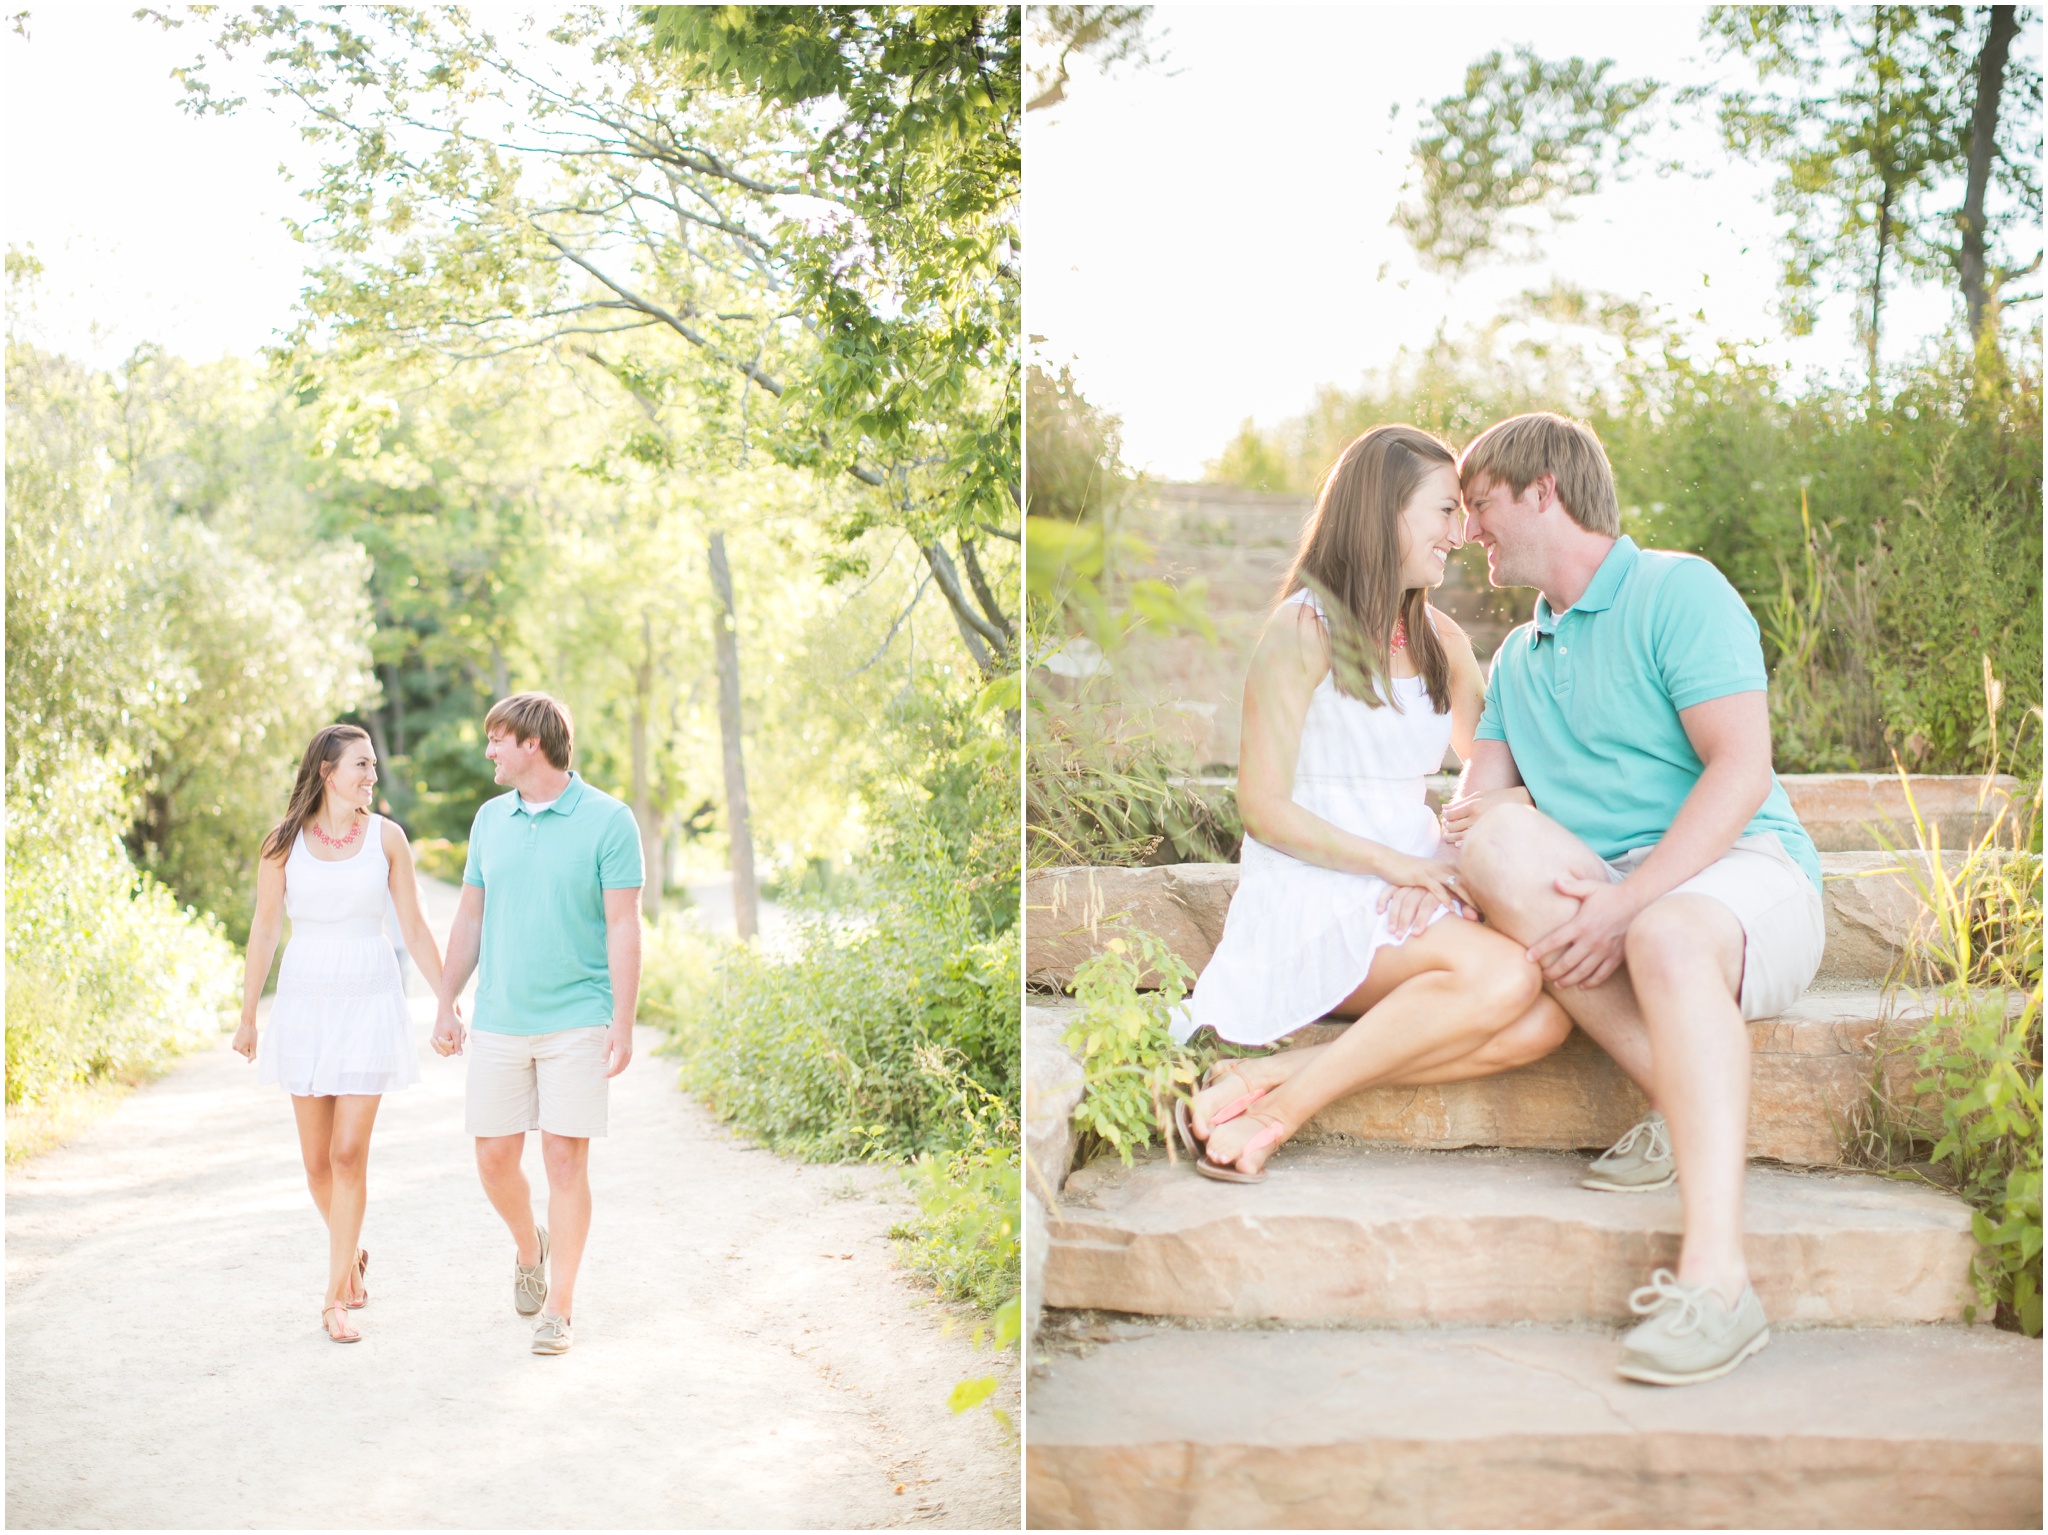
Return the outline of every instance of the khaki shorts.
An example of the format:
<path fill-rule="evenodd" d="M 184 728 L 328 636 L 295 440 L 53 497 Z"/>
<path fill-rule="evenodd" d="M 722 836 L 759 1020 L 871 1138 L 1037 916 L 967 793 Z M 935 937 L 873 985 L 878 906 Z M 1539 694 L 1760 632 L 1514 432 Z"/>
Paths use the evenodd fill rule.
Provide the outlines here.
<path fill-rule="evenodd" d="M 1771 833 L 1740 838 L 1723 857 L 1668 893 L 1707 895 L 1733 912 L 1745 934 L 1740 1003 L 1745 1020 L 1775 1018 L 1798 999 L 1819 969 L 1825 942 L 1825 907 L 1813 882 Z M 1628 851 L 1606 865 L 1616 883 L 1642 864 L 1655 844 Z"/>
<path fill-rule="evenodd" d="M 606 1049 L 607 1027 L 591 1026 L 534 1035 L 521 1035 L 475 1030 L 469 1035 L 465 1129 L 473 1137 L 509 1136 L 536 1129 L 566 1137 L 601 1137 L 607 1134 L 608 1087 Z"/>

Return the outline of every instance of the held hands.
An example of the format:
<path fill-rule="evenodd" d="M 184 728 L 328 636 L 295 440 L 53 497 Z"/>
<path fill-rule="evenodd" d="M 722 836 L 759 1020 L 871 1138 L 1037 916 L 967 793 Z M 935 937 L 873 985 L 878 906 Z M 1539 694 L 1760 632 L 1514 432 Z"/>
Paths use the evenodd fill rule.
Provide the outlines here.
<path fill-rule="evenodd" d="M 1497 805 L 1512 803 L 1533 806 L 1533 797 L 1525 786 L 1515 786 L 1453 800 L 1444 807 L 1441 818 L 1445 841 L 1454 846 L 1461 845 L 1466 834 L 1486 812 Z"/>
<path fill-rule="evenodd" d="M 1554 889 L 1581 902 L 1573 918 L 1529 946 L 1527 957 L 1540 966 L 1548 983 L 1567 990 L 1595 987 L 1608 979 L 1623 962 L 1625 933 L 1639 911 L 1627 885 L 1563 876 L 1555 880 Z"/>
<path fill-rule="evenodd" d="M 462 1054 L 465 1033 L 458 1003 L 450 1003 L 440 1006 L 430 1043 L 437 1054 L 446 1057 Z"/>
<path fill-rule="evenodd" d="M 240 1023 L 231 1042 L 231 1049 L 253 1063 L 257 1047 L 257 1030 L 254 1020 L 245 1018 Z"/>
<path fill-rule="evenodd" d="M 1445 860 L 1399 856 L 1380 871 L 1387 884 L 1378 901 L 1378 910 L 1389 913 L 1389 934 L 1403 940 L 1421 931 L 1441 908 L 1448 907 L 1462 915 L 1469 915 L 1457 887 L 1458 873 L 1455 865 Z"/>

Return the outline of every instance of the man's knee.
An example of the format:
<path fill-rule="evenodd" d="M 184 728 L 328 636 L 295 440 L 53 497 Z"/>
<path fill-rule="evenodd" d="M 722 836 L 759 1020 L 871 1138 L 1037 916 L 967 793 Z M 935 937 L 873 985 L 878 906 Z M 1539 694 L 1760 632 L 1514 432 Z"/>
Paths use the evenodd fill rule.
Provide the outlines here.
<path fill-rule="evenodd" d="M 1459 857 L 1460 881 L 1481 905 L 1508 903 L 1531 891 L 1546 889 L 1557 871 L 1544 866 L 1540 848 L 1549 842 L 1556 825 L 1533 807 L 1510 803 L 1490 809 L 1466 834 Z"/>
<path fill-rule="evenodd" d="M 1697 895 L 1668 896 L 1649 905 L 1630 925 L 1624 939 L 1624 954 L 1629 973 L 1638 991 L 1668 987 L 1695 988 L 1718 980 L 1732 997 L 1738 992 L 1742 973 L 1743 931 L 1733 913 L 1716 901 Z"/>
<path fill-rule="evenodd" d="M 523 1154 L 525 1136 L 478 1137 L 476 1141 L 476 1158 L 480 1173 L 487 1179 L 497 1179 L 517 1170 Z"/>
<path fill-rule="evenodd" d="M 583 1177 L 587 1166 L 589 1142 L 587 1138 L 569 1137 L 543 1134 L 543 1164 L 551 1185 L 564 1186 L 572 1185 Z"/>

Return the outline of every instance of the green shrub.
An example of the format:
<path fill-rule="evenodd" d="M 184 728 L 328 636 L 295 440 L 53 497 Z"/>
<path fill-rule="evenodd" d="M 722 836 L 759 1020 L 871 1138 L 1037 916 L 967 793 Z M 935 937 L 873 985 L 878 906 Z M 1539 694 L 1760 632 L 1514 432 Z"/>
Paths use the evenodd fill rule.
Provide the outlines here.
<path fill-rule="evenodd" d="M 119 772 L 104 758 L 82 757 L 33 784 L 18 779 L 10 788 L 6 842 L 6 1102 L 9 1108 L 34 1106 L 74 1086 L 147 1073 L 180 1051 L 207 1043 L 236 1016 L 241 966 L 216 921 L 180 907 L 167 889 L 131 865 L 119 839 L 123 795 Z"/>
<path fill-rule="evenodd" d="M 1077 967 L 1072 990 L 1082 1010 L 1063 1038 L 1084 1069 L 1085 1090 L 1072 1118 L 1082 1137 L 1081 1156 L 1084 1161 L 1095 1145 L 1108 1144 L 1126 1163 L 1157 1134 L 1173 1155 L 1172 1102 L 1191 1093 L 1206 1062 L 1196 1051 L 1173 1040 L 1169 1023 L 1194 978 L 1184 960 L 1158 937 L 1141 929 L 1122 924 L 1096 954 Z M 1140 981 L 1155 983 L 1141 990 Z"/>

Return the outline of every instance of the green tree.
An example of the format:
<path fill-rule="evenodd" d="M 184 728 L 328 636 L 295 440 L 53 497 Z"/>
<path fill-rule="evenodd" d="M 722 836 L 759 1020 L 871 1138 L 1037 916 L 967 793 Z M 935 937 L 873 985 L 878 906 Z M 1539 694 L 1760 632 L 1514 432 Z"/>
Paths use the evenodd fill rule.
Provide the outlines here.
<path fill-rule="evenodd" d="M 1702 36 L 1723 60 L 1741 60 L 1757 78 L 1753 89 L 1710 79 L 1683 85 L 1609 78 L 1613 61 L 1545 60 L 1527 48 L 1489 54 L 1470 67 L 1463 90 L 1432 105 L 1414 147 L 1419 187 L 1396 215 L 1426 265 L 1454 272 L 1487 255 L 1529 256 L 1544 225 L 1569 217 L 1572 204 L 1646 159 L 1659 129 L 1692 102 L 1712 102 L 1725 146 L 1779 168 L 1774 207 L 1785 220 L 1782 283 L 1787 324 L 1803 334 L 1830 292 L 1853 294 L 1868 373 L 1875 390 L 1887 301 L 1914 272 L 1955 284 L 1972 341 L 1981 340 L 2007 286 L 2040 267 L 2040 74 L 2008 53 L 2012 32 L 2026 17 L 2012 7 L 1912 6 L 1738 6 L 1711 9 Z"/>
<path fill-rule="evenodd" d="M 297 355 L 310 367 L 316 335 L 332 361 L 403 354 L 472 360 L 530 347 L 615 368 L 612 348 L 633 331 L 667 338 L 635 365 L 666 388 L 691 390 L 735 462 L 755 447 L 788 464 L 852 476 L 870 489 L 840 526 L 848 540 L 881 523 L 913 532 L 978 666 L 1002 671 L 1015 633 L 999 574 L 985 570 L 986 537 L 1017 538 L 1018 35 L 1010 7 L 655 7 L 624 31 L 593 11 L 500 37 L 459 8 L 253 12 L 218 24 L 220 50 L 261 49 L 273 93 L 299 108 L 307 137 L 330 150 L 305 232 L 330 254 L 310 294 Z M 196 110 L 231 110 L 200 61 L 182 74 Z"/>

